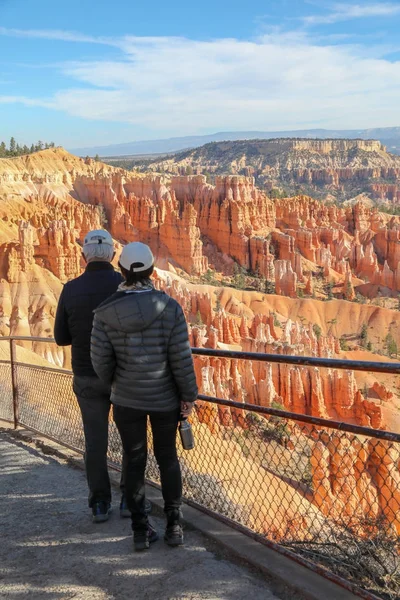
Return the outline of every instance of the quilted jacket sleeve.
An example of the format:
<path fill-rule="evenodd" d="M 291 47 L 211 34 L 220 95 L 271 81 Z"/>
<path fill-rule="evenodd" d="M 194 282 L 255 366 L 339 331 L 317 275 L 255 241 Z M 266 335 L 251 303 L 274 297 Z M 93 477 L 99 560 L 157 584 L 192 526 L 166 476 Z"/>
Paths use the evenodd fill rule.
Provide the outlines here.
<path fill-rule="evenodd" d="M 174 378 L 178 388 L 181 401 L 192 402 L 196 400 L 198 394 L 198 390 L 190 345 L 186 320 L 181 306 L 178 303 L 175 315 L 175 324 L 170 335 L 168 347 L 168 355 L 169 363 L 173 373 Z"/>
<path fill-rule="evenodd" d="M 104 324 L 95 313 L 93 324 L 91 339 L 91 359 L 94 370 L 100 379 L 104 382 L 109 385 L 112 383 L 116 366 L 116 360 L 114 350 L 106 331 L 105 332 Z"/>

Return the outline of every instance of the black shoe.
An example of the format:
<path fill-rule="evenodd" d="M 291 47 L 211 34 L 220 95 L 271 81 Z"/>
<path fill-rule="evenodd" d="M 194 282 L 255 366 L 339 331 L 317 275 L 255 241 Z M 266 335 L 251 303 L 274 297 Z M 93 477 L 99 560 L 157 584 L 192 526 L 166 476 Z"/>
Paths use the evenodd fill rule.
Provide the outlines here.
<path fill-rule="evenodd" d="M 92 509 L 92 519 L 94 523 L 104 522 L 108 520 L 112 509 L 110 503 L 102 501 L 93 504 Z"/>
<path fill-rule="evenodd" d="M 170 546 L 178 546 L 183 545 L 183 532 L 181 524 L 182 514 L 181 509 L 172 509 L 166 511 L 167 522 L 167 526 L 165 532 L 164 539 L 166 543 Z"/>
<path fill-rule="evenodd" d="M 147 549 L 151 546 L 149 545 L 159 539 L 158 533 L 154 528 L 149 522 L 147 530 L 143 531 L 134 531 L 133 537 L 134 545 L 134 551 L 142 551 Z"/>
<path fill-rule="evenodd" d="M 183 536 L 183 531 L 181 525 L 178 523 L 167 525 L 164 537 L 165 542 L 170 546 L 174 547 L 179 546 L 184 544 Z"/>
<path fill-rule="evenodd" d="M 121 497 L 120 506 L 119 511 L 120 509 L 120 517 L 123 518 L 127 518 L 131 517 L 131 513 L 129 509 L 127 503 L 126 498 L 123 494 Z M 151 511 L 152 510 L 152 506 L 151 502 L 147 499 L 145 499 L 145 512 L 147 516 Z"/>

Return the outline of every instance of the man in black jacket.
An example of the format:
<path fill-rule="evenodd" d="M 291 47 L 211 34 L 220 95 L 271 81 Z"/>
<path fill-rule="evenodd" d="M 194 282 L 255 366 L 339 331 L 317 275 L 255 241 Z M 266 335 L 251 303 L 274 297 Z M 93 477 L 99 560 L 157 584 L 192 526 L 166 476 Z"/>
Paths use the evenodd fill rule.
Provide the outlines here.
<path fill-rule="evenodd" d="M 59 300 L 54 329 L 54 336 L 57 344 L 61 346 L 72 346 L 73 387 L 81 410 L 85 439 L 85 463 L 89 492 L 89 505 L 92 509 L 93 522 L 102 522 L 108 519 L 111 508 L 111 490 L 107 464 L 108 428 L 110 405 L 110 387 L 100 381 L 93 369 L 90 356 L 90 340 L 94 309 L 115 292 L 123 277 L 113 269 L 111 262 L 115 254 L 112 236 L 106 230 L 96 230 L 88 233 L 85 238 L 83 248 L 83 256 L 87 264 L 85 271 L 82 275 L 65 284 Z M 123 482 L 121 478 L 121 487 L 122 495 L 120 507 L 120 515 L 130 517 L 123 491 Z"/>

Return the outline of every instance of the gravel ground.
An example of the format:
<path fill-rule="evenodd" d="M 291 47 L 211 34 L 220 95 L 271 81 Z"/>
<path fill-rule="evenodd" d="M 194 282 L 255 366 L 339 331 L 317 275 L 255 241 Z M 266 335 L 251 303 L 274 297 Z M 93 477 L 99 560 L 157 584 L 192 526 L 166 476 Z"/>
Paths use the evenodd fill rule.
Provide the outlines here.
<path fill-rule="evenodd" d="M 246 568 L 228 560 L 218 552 L 209 551 L 206 539 L 195 531 L 187 531 L 185 547 L 174 549 L 167 547 L 161 539 L 146 552 L 133 553 L 129 520 L 120 520 L 118 512 L 117 498 L 115 498 L 115 512 L 107 523 L 93 525 L 86 504 L 87 490 L 84 474 L 57 459 L 46 456 L 27 444 L 17 441 L 6 432 L 1 432 L 0 440 L 0 598 L 18 600 L 27 598 L 41 600 L 66 600 L 71 598 L 86 600 L 237 600 L 279 600 L 262 577 Z M 163 521 L 154 517 L 154 523 L 162 534 Z"/>

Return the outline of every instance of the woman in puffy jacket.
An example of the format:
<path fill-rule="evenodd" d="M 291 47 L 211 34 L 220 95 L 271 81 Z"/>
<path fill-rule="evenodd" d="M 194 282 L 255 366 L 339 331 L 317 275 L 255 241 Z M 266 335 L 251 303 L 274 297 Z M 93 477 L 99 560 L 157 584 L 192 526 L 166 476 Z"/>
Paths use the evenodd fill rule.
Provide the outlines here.
<path fill-rule="evenodd" d="M 174 546 L 183 545 L 180 511 L 182 490 L 181 472 L 176 449 L 176 436 L 178 423 L 181 415 L 188 416 L 191 412 L 198 393 L 186 322 L 182 307 L 164 292 L 155 290 L 150 278 L 154 267 L 154 260 L 150 247 L 139 242 L 134 242 L 125 246 L 120 257 L 119 265 L 125 280 L 119 287 L 117 292 L 98 307 L 95 311 L 91 342 L 91 358 L 94 369 L 100 379 L 112 386 L 111 401 L 113 405 L 114 419 L 120 434 L 124 451 L 127 456 L 125 479 L 127 501 L 131 514 L 135 550 L 143 550 L 158 539 L 158 534 L 148 521 L 145 510 L 145 471 L 147 455 L 147 416 L 151 420 L 155 456 L 159 466 L 167 525 L 164 538 L 167 544 Z"/>

